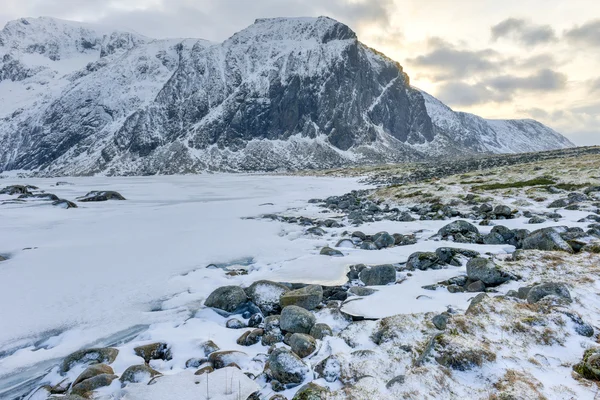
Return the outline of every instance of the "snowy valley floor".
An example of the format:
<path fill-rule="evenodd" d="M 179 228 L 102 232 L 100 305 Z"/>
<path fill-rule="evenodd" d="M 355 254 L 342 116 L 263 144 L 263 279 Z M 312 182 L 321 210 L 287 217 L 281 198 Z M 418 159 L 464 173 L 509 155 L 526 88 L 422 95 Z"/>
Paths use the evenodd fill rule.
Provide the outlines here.
<path fill-rule="evenodd" d="M 373 189 L 353 178 L 241 175 L 217 175 L 123 178 L 0 179 L 0 187 L 24 183 L 72 201 L 92 190 L 117 190 L 126 201 L 77 202 L 78 208 L 65 209 L 39 197 L 0 194 L 0 269 L 0 399 L 94 398 L 99 399 L 541 399 L 595 399 L 599 371 L 575 373 L 573 366 L 581 362 L 585 350 L 596 348 L 600 324 L 600 245 L 600 156 L 589 155 L 500 167 Z M 261 290 L 235 291 L 262 280 L 286 284 L 265 283 Z M 230 291 L 207 297 L 221 286 Z M 78 349 L 99 349 L 69 356 Z"/>

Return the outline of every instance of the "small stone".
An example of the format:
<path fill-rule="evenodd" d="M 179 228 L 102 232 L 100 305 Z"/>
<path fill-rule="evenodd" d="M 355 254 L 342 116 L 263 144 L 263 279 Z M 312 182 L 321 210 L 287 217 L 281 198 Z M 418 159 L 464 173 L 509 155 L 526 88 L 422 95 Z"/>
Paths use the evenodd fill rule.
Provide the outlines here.
<path fill-rule="evenodd" d="M 208 365 L 197 370 L 194 374 L 195 375 L 200 375 L 212 373 L 214 370 L 214 368 L 212 366 Z"/>
<path fill-rule="evenodd" d="M 343 253 L 340 251 L 327 246 L 321 249 L 320 254 L 322 255 L 338 257 L 343 257 Z"/>
<path fill-rule="evenodd" d="M 135 365 L 127 368 L 123 373 L 120 378 L 120 380 L 123 384 L 128 383 L 145 383 L 149 381 L 153 377 L 161 375 L 159 372 L 150 367 L 146 365 Z"/>
<path fill-rule="evenodd" d="M 437 329 L 441 330 L 445 330 L 446 328 L 447 323 L 448 319 L 448 315 L 444 313 L 436 315 L 432 318 L 432 322 Z"/>
<path fill-rule="evenodd" d="M 386 388 L 390 389 L 394 386 L 396 385 L 400 385 L 404 384 L 405 380 L 405 376 L 403 375 L 399 375 L 391 380 L 386 384 Z"/>
<path fill-rule="evenodd" d="M 472 283 L 467 287 L 467 292 L 484 292 L 486 288 L 484 283 L 481 281 L 477 281 Z"/>
<path fill-rule="evenodd" d="M 322 340 L 324 337 L 333 335 L 333 332 L 330 326 L 324 323 L 317 323 L 311 328 L 310 332 L 310 336 L 314 337 L 316 339 Z"/>
<path fill-rule="evenodd" d="M 316 344 L 315 340 L 312 336 L 305 334 L 295 333 L 291 335 L 289 340 L 289 344 L 293 352 L 301 358 L 306 357 L 311 354 L 316 350 Z"/>
<path fill-rule="evenodd" d="M 240 364 L 247 359 L 248 359 L 248 355 L 246 353 L 238 351 L 216 351 L 218 352 L 211 353 L 209 357 L 209 361 L 215 369 L 220 369 L 226 367 L 232 363 Z"/>
<path fill-rule="evenodd" d="M 226 327 L 230 329 L 241 329 L 246 327 L 246 326 L 243 322 L 238 319 L 234 318 L 233 318 L 226 321 Z"/>
<path fill-rule="evenodd" d="M 171 353 L 167 343 L 158 342 L 150 344 L 136 347 L 134 351 L 136 355 L 142 357 L 147 364 L 152 360 L 171 360 Z"/>

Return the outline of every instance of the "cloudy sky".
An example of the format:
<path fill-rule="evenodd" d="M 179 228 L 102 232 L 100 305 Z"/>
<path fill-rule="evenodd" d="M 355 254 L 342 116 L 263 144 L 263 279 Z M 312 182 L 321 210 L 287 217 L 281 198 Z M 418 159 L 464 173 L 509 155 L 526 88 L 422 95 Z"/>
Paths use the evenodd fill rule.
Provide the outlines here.
<path fill-rule="evenodd" d="M 0 25 L 11 19 L 28 16 L 47 16 L 127 27 L 151 37 L 196 37 L 220 42 L 260 17 L 326 15 L 345 23 L 356 31 L 361 41 L 400 62 L 411 77 L 412 84 L 435 95 L 456 110 L 472 112 L 490 118 L 535 118 L 566 135 L 578 145 L 600 144 L 600 0 L 502 0 L 500 8 L 498 0 L 169 0 L 1 0 Z"/>

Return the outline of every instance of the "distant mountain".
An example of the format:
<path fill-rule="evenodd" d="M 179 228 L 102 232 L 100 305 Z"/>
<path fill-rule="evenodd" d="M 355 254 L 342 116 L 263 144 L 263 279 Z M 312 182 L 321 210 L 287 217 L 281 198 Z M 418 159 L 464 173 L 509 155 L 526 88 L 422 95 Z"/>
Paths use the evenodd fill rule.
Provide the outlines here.
<path fill-rule="evenodd" d="M 359 42 L 354 32 L 343 24 L 326 17 L 261 19 L 220 44 L 196 39 L 154 40 L 135 33 L 49 18 L 28 18 L 9 22 L 0 34 L 0 170 L 38 170 L 43 174 L 112 175 L 188 173 L 206 171 L 266 171 L 422 160 L 480 153 L 508 153 L 566 148 L 574 145 L 552 129 L 532 120 L 487 120 L 470 114 L 454 112 L 435 98 L 411 86 L 400 64 Z"/>

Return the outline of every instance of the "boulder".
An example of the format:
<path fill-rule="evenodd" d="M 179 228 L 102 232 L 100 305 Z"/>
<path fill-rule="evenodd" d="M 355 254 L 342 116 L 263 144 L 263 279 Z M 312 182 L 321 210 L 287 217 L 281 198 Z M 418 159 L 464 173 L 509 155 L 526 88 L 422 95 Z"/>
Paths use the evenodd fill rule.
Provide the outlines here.
<path fill-rule="evenodd" d="M 209 360 L 214 368 L 215 369 L 220 369 L 226 367 L 231 364 L 239 365 L 244 363 L 248 359 L 248 355 L 246 353 L 238 351 L 219 351 L 209 354 Z"/>
<path fill-rule="evenodd" d="M 121 194 L 115 191 L 91 191 L 84 196 L 77 198 L 78 201 L 83 202 L 98 202 L 112 200 L 126 200 Z"/>
<path fill-rule="evenodd" d="M 433 317 L 432 322 L 437 329 L 441 330 L 445 330 L 448 320 L 448 315 L 447 313 L 443 313 L 437 315 Z"/>
<path fill-rule="evenodd" d="M 573 366 L 573 370 L 583 377 L 583 378 L 595 381 L 600 381 L 600 348 L 592 348 L 585 351 L 581 362 Z"/>
<path fill-rule="evenodd" d="M 110 374 L 100 374 L 85 380 L 76 385 L 72 386 L 71 390 L 71 394 L 83 397 L 90 397 L 94 390 L 104 387 L 109 386 L 114 380 L 118 378 L 116 375 Z"/>
<path fill-rule="evenodd" d="M 119 352 L 117 349 L 111 348 L 92 348 L 77 351 L 71 354 L 64 359 L 61 364 L 59 370 L 61 374 L 68 372 L 75 364 L 84 364 L 88 365 L 102 363 L 110 364 L 115 360 Z"/>
<path fill-rule="evenodd" d="M 439 263 L 439 259 L 436 253 L 430 252 L 417 252 L 410 255 L 407 261 L 406 266 L 409 270 L 416 270 L 441 269 L 442 265 Z"/>
<path fill-rule="evenodd" d="M 225 286 L 217 289 L 209 295 L 205 302 L 205 306 L 215 308 L 229 312 L 234 312 L 239 307 L 247 301 L 247 296 L 244 290 L 238 286 Z"/>
<path fill-rule="evenodd" d="M 246 326 L 243 322 L 236 318 L 233 318 L 226 321 L 226 327 L 230 329 L 241 329 L 246 327 Z"/>
<path fill-rule="evenodd" d="M 443 227 L 438 231 L 438 235 L 445 239 L 456 234 L 460 234 L 464 236 L 476 235 L 480 234 L 479 233 L 478 229 L 473 225 L 466 221 L 462 220 L 457 220 Z"/>
<path fill-rule="evenodd" d="M 554 228 L 544 228 L 533 232 L 526 237 L 523 241 L 522 246 L 523 249 L 531 249 L 549 251 L 562 251 L 570 253 L 573 253 L 573 249 L 569 245 Z"/>
<path fill-rule="evenodd" d="M 261 280 L 251 284 L 248 288 L 245 289 L 246 294 L 251 300 L 255 304 L 259 307 L 262 312 L 266 315 L 279 312 L 280 308 L 279 300 L 282 295 L 290 291 L 288 287 L 279 283 L 266 280 Z"/>
<path fill-rule="evenodd" d="M 310 332 L 310 336 L 311 336 L 316 339 L 322 340 L 324 337 L 333 335 L 333 332 L 330 326 L 324 323 L 317 323 L 311 328 Z"/>
<path fill-rule="evenodd" d="M 493 213 L 498 217 L 502 217 L 509 218 L 513 215 L 511 208 L 507 206 L 503 205 L 499 205 L 494 208 Z"/>
<path fill-rule="evenodd" d="M 395 242 L 395 240 L 393 236 L 392 236 L 387 232 L 379 232 L 373 236 L 373 241 L 377 248 L 380 249 L 394 246 Z"/>
<path fill-rule="evenodd" d="M 237 340 L 237 344 L 241 346 L 251 346 L 261 341 L 262 336 L 264 335 L 264 330 L 262 329 L 255 329 L 251 331 L 247 331 Z"/>
<path fill-rule="evenodd" d="M 134 349 L 135 354 L 143 358 L 146 363 L 148 363 L 152 360 L 169 360 L 172 358 L 170 349 L 167 343 L 159 342 L 155 342 L 147 345 L 139 346 Z"/>
<path fill-rule="evenodd" d="M 478 257 L 470 260 L 467 264 L 467 276 L 474 281 L 480 281 L 488 286 L 496 286 L 505 282 L 511 279 L 511 276 L 503 271 L 490 260 L 485 258 Z"/>
<path fill-rule="evenodd" d="M 290 336 L 289 343 L 292 351 L 301 358 L 306 357 L 311 354 L 316 350 L 316 342 L 314 338 L 307 334 L 295 333 Z"/>
<path fill-rule="evenodd" d="M 533 304 L 538 302 L 542 299 L 547 296 L 556 296 L 570 302 L 572 301 L 570 293 L 567 287 L 564 283 L 554 282 L 549 282 L 533 286 L 528 292 L 526 299 L 529 304 Z"/>
<path fill-rule="evenodd" d="M 366 268 L 361 271 L 359 275 L 359 279 L 367 286 L 372 286 L 385 285 L 396 282 L 396 268 L 392 265 L 389 264 L 385 265 L 379 265 Z"/>
<path fill-rule="evenodd" d="M 280 328 L 284 331 L 294 333 L 304 333 L 309 334 L 316 322 L 315 316 L 304 308 L 292 305 L 283 308 L 280 319 Z"/>
<path fill-rule="evenodd" d="M 291 400 L 321 400 L 325 398 L 325 395 L 330 391 L 326 388 L 312 382 L 310 382 L 299 389 Z"/>
<path fill-rule="evenodd" d="M 310 285 L 305 287 L 287 292 L 280 297 L 279 302 L 281 308 L 292 305 L 302 307 L 308 310 L 313 310 L 323 301 L 323 288 L 319 285 Z"/>
<path fill-rule="evenodd" d="M 113 375 L 114 373 L 113 369 L 109 366 L 105 364 L 93 364 L 83 371 L 75 380 L 71 386 L 75 386 L 87 379 L 89 379 L 95 376 L 105 374 L 109 375 Z"/>
<path fill-rule="evenodd" d="M 309 367 L 294 353 L 284 348 L 276 348 L 270 355 L 268 361 L 272 377 L 287 387 L 293 387 L 299 385 L 307 378 L 310 371 Z"/>
<path fill-rule="evenodd" d="M 121 384 L 134 383 L 147 383 L 154 377 L 162 374 L 147 365 L 143 364 L 144 365 L 134 365 L 127 368 L 123 373 L 120 378 Z"/>
<path fill-rule="evenodd" d="M 344 254 L 340 251 L 332 248 L 328 246 L 324 247 L 323 247 L 320 252 L 320 255 L 332 256 L 337 257 L 342 257 L 343 255 Z"/>

